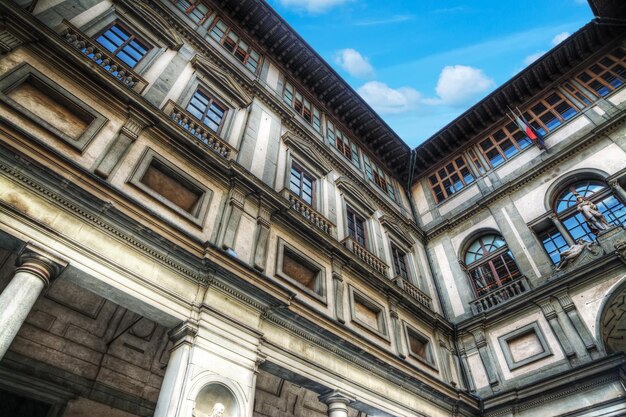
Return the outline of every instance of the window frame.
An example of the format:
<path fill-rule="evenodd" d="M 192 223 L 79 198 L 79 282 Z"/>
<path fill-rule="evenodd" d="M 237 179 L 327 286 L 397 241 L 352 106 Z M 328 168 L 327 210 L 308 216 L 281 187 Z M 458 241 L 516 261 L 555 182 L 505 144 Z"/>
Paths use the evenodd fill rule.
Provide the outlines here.
<path fill-rule="evenodd" d="M 136 72 L 140 64 L 150 53 L 156 47 L 151 43 L 146 41 L 144 36 L 139 35 L 138 32 L 130 28 L 130 26 L 118 18 L 117 18 L 110 22 L 92 36 L 92 39 L 105 49 L 110 54 L 116 58 L 125 68 Z M 109 51 L 105 46 L 97 40 L 113 27 L 117 25 L 127 32 L 129 39 L 122 44 L 123 46 L 116 49 L 115 52 Z M 139 60 L 138 59 L 133 67 L 128 66 L 117 54 L 124 49 L 122 48 L 128 45 L 133 40 L 145 47 L 146 51 Z"/>
<path fill-rule="evenodd" d="M 218 129 L 214 131 L 215 134 L 221 137 L 222 131 L 228 119 L 230 108 L 227 106 L 213 94 L 210 93 L 209 90 L 200 84 L 198 84 L 193 92 L 189 96 L 184 107 L 185 111 L 189 113 L 193 117 L 197 119 L 201 124 L 212 130 L 210 126 L 204 122 L 204 118 L 207 117 L 207 114 L 213 104 L 223 109 L 223 114 L 218 125 Z M 210 101 L 207 106 L 203 112 L 203 118 L 199 119 L 192 113 L 187 109 L 191 104 L 191 102 L 197 93 L 201 94 Z"/>
<path fill-rule="evenodd" d="M 210 18 L 214 11 L 205 0 L 186 0 L 186 2 L 190 3 L 190 7 L 184 10 L 177 5 L 182 0 L 169 0 L 177 9 L 198 26 L 201 26 L 206 23 L 209 18 Z M 192 12 L 197 8 L 200 3 L 207 7 L 207 11 L 204 15 L 200 20 L 196 22 L 191 16 Z"/>
<path fill-rule="evenodd" d="M 358 211 L 354 209 L 348 204 L 346 207 L 346 232 L 347 236 L 351 238 L 354 242 L 358 244 L 364 248 L 369 250 L 368 247 L 368 242 L 367 221 L 365 217 L 361 215 Z M 358 239 L 356 227 L 357 223 L 355 222 L 360 219 L 361 223 L 361 226 L 363 234 L 362 238 L 364 243 L 361 243 Z M 354 229 L 355 235 L 351 234 L 350 229 L 350 218 L 352 217 L 355 227 Z"/>
<path fill-rule="evenodd" d="M 532 126 L 540 135 L 545 136 L 567 123 L 567 122 L 581 113 L 581 107 L 577 106 L 574 101 L 570 100 L 565 94 L 555 89 L 550 91 L 527 107 L 523 114 L 524 117 L 530 126 Z M 575 113 L 566 120 L 556 108 L 564 103 L 568 104 L 571 109 L 575 110 Z M 559 124 L 551 128 L 549 128 L 541 118 L 549 113 L 555 116 L 559 120 Z M 561 100 L 552 106 L 547 100 L 554 95 L 559 96 Z M 539 113 L 532 109 L 539 105 L 543 105 L 545 109 Z M 588 106 L 582 105 L 582 109 Z"/>
<path fill-rule="evenodd" d="M 301 164 L 295 160 L 292 159 L 291 163 L 291 167 L 289 171 L 289 179 L 288 183 L 289 185 L 288 189 L 302 200 L 307 205 L 314 209 L 316 208 L 317 200 L 317 177 L 313 174 Z M 303 192 L 303 183 L 305 178 L 309 177 L 311 184 L 311 202 L 306 201 L 302 194 Z M 299 187 L 299 192 L 294 191 L 291 187 L 292 183 L 293 173 L 294 170 L 298 171 L 301 177 Z"/>
<path fill-rule="evenodd" d="M 241 64 L 254 74 L 257 74 L 262 66 L 263 60 L 263 55 L 255 48 L 253 48 L 253 43 L 248 40 L 246 36 L 245 39 L 239 32 L 234 30 L 232 25 L 228 24 L 226 20 L 220 16 L 216 16 L 209 27 L 207 32 L 207 36 L 218 43 Z M 226 28 L 219 39 L 213 36 L 214 29 L 220 22 L 224 24 Z M 244 42 L 248 47 L 242 59 L 238 57 L 237 52 L 240 47 L 240 42 Z M 231 32 L 238 38 L 234 45 L 234 49 L 226 44 L 228 38 L 229 39 L 234 42 L 229 36 Z M 254 69 L 248 64 L 253 52 L 258 56 Z M 221 27 L 217 30 L 221 31 Z"/>
<path fill-rule="evenodd" d="M 490 232 L 476 236 L 465 245 L 462 263 L 467 275 L 474 293 L 477 298 L 481 297 L 510 283 L 523 277 L 524 275 L 520 269 L 505 239 L 501 234 L 494 232 Z M 485 267 L 487 267 L 494 282 L 491 284 L 485 282 L 486 285 L 483 289 L 478 287 L 472 274 L 472 272 Z M 486 251 L 482 240 L 489 236 L 494 236 L 503 240 L 504 245 L 490 252 Z M 470 248 L 480 240 L 480 246 L 483 251 L 482 257 L 469 264 L 466 263 L 466 257 Z M 498 274 L 496 265 L 493 261 L 499 259 L 506 270 L 508 276 L 502 277 Z M 515 267 L 517 274 L 514 274 L 508 266 L 504 257 L 507 253 L 510 257 Z"/>
<path fill-rule="evenodd" d="M 283 89 L 281 97 L 283 102 L 296 112 L 303 119 L 312 127 L 314 131 L 321 135 L 322 133 L 322 112 L 313 102 L 308 96 L 301 92 L 301 90 L 297 88 L 295 84 L 286 79 L 285 79 L 282 85 Z M 300 109 L 298 109 L 297 100 L 298 95 L 300 98 Z M 307 109 L 310 116 L 310 119 L 305 115 Z M 288 98 L 287 91 L 291 94 L 288 102 L 287 96 Z M 304 104 L 308 103 L 308 107 Z M 291 91 L 288 90 L 290 86 Z"/>
<path fill-rule="evenodd" d="M 393 266 L 394 276 L 399 277 L 412 284 L 413 284 L 411 277 L 411 271 L 409 265 L 408 253 L 402 249 L 399 245 L 392 241 L 390 245 L 391 257 L 392 264 Z M 400 261 L 404 264 L 404 268 L 406 275 L 402 275 L 398 270 Z M 402 256 L 398 256 L 396 259 L 397 254 Z"/>
<path fill-rule="evenodd" d="M 387 315 L 385 306 L 350 285 L 349 288 L 351 321 L 360 327 L 389 342 L 389 331 L 387 327 Z M 377 315 L 377 320 L 378 328 L 374 328 L 369 324 L 357 317 L 356 308 L 357 303 L 364 306 Z"/>
<path fill-rule="evenodd" d="M 482 139 L 477 142 L 476 146 L 492 169 L 495 169 L 532 146 L 532 140 L 524 134 L 514 121 L 510 121 L 494 129 Z M 502 159 L 500 163 L 494 164 L 493 159 L 487 154 L 493 150 L 496 150 Z M 506 151 L 502 148 L 502 144 L 509 141 L 516 152 L 508 156 Z M 495 135 L 502 131 L 503 136 L 499 139 Z M 491 143 L 488 148 L 482 145 L 488 141 Z M 527 143 L 522 147 L 521 143 Z"/>
<path fill-rule="evenodd" d="M 403 322 L 407 351 L 410 357 L 436 370 L 436 360 L 432 340 L 424 334 L 407 323 Z M 413 335 L 423 343 L 425 347 L 426 351 L 425 357 L 423 357 L 411 349 L 411 345 L 410 340 L 411 335 Z"/>
<path fill-rule="evenodd" d="M 576 237 L 571 233 L 573 229 L 569 228 L 566 222 L 571 219 L 577 218 L 579 215 L 575 204 L 558 212 L 558 204 L 562 196 L 569 192 L 575 195 L 572 190 L 576 191 L 575 185 L 585 182 L 596 183 L 604 188 L 596 192 L 594 192 L 589 196 L 583 196 L 595 204 L 603 202 L 608 198 L 612 197 L 620 204 L 626 207 L 625 203 L 611 188 L 604 179 L 589 177 L 587 178 L 577 178 L 561 186 L 558 193 L 556 193 L 551 207 L 552 213 L 557 216 L 558 221 L 562 224 L 571 239 L 575 241 L 582 238 L 592 241 L 598 236 L 587 226 L 585 220 L 581 224 L 580 219 L 576 219 L 578 224 L 582 225 L 586 233 L 584 235 Z M 611 220 L 610 216 L 605 216 L 610 225 L 616 225 Z M 620 222 L 622 226 L 626 224 L 626 222 Z"/>
<path fill-rule="evenodd" d="M 279 238 L 277 251 L 275 275 L 288 282 L 304 292 L 307 295 L 312 297 L 323 304 L 327 305 L 327 294 L 326 271 L 325 267 L 304 254 L 298 250 L 281 238 Z M 284 255 L 285 251 L 289 251 L 293 257 L 307 265 L 311 269 L 317 269 L 316 284 L 320 290 L 318 292 L 304 285 L 300 282 L 283 271 Z"/>
<path fill-rule="evenodd" d="M 607 96 L 623 87 L 626 83 L 626 72 L 620 75 L 612 71 L 614 67 L 621 65 L 622 67 L 626 67 L 626 50 L 618 46 L 610 52 L 604 55 L 600 58 L 596 60 L 590 65 L 576 75 L 575 79 L 587 89 L 595 96 L 599 98 L 602 98 Z M 613 86 L 602 77 L 605 73 L 610 73 L 617 78 L 621 79 L 622 83 L 616 87 Z M 601 94 L 590 85 L 594 82 L 598 82 L 610 91 L 605 94 Z M 615 62 L 609 67 L 608 67 L 600 62 L 606 58 L 613 59 Z M 596 74 L 590 69 L 597 65 L 601 66 L 603 71 L 599 74 Z M 621 59 L 619 58 L 613 53 L 619 49 L 621 49 L 625 56 Z M 584 74 L 589 77 L 589 81 L 583 81 L 580 77 Z"/>
<path fill-rule="evenodd" d="M 432 170 L 430 174 L 425 175 L 425 179 L 428 183 L 431 193 L 436 205 L 442 204 L 451 197 L 457 194 L 475 183 L 477 179 L 475 175 L 472 171 L 466 157 L 463 153 L 459 153 L 454 157 L 439 165 L 437 168 Z M 451 178 L 454 174 L 458 174 L 463 186 L 458 190 L 451 193 L 443 186 L 443 182 Z M 461 171 L 463 169 L 458 167 L 457 160 L 462 157 L 464 164 L 472 178 L 472 181 L 466 183 Z M 444 198 L 439 201 L 436 194 L 435 188 L 438 184 L 443 192 Z M 455 168 L 453 174 L 449 174 L 447 169 L 450 164 Z M 448 174 L 445 178 L 441 178 L 440 173 L 442 169 Z M 433 176 L 438 180 L 434 185 L 431 179 Z"/>

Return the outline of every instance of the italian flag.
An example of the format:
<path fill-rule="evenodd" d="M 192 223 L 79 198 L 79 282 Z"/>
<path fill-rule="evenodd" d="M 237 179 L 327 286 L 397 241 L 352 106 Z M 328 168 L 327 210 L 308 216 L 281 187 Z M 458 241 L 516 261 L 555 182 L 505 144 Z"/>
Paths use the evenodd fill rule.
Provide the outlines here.
<path fill-rule="evenodd" d="M 543 137 L 525 120 L 521 114 L 521 112 L 519 116 L 513 112 L 514 120 L 517 125 L 522 132 L 538 146 L 541 150 L 547 150 L 544 142 L 543 141 Z"/>

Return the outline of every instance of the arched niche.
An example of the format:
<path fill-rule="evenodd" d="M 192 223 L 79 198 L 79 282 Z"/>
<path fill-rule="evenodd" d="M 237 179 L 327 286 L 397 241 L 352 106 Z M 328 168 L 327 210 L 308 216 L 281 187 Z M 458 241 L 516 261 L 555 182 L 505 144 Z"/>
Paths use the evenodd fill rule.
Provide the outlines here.
<path fill-rule="evenodd" d="M 246 397 L 239 384 L 227 378 L 208 372 L 203 372 L 194 378 L 188 395 L 189 405 L 191 413 L 188 412 L 183 414 L 195 417 L 245 417 L 246 413 L 245 399 Z M 224 410 L 222 414 L 216 413 L 216 405 L 222 404 Z"/>
<path fill-rule="evenodd" d="M 610 295 L 606 298 L 601 307 L 596 324 L 600 340 L 607 354 L 626 352 L 626 275 L 620 279 L 620 283 L 616 285 Z"/>

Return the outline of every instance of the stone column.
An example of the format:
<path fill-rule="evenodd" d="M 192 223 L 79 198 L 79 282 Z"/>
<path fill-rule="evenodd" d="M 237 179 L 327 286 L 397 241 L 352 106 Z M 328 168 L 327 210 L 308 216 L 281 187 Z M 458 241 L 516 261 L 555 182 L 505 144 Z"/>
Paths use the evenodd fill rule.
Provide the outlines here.
<path fill-rule="evenodd" d="M 585 348 L 592 359 L 596 359 L 600 357 L 600 353 L 593 337 L 584 322 L 580 316 L 576 307 L 566 289 L 565 291 L 555 295 L 563 310 L 576 330 L 585 347 Z"/>
<path fill-rule="evenodd" d="M 489 383 L 493 391 L 498 391 L 497 387 L 500 382 L 496 367 L 497 363 L 494 358 L 489 345 L 488 345 L 485 334 L 483 329 L 475 329 L 470 332 L 474 338 L 475 343 L 488 378 Z"/>
<path fill-rule="evenodd" d="M 406 350 L 405 344 L 402 337 L 402 325 L 400 321 L 396 303 L 392 300 L 389 300 L 391 322 L 392 328 L 392 333 L 395 344 L 396 350 L 397 355 L 403 359 L 407 357 L 408 353 Z"/>
<path fill-rule="evenodd" d="M 344 282 L 342 276 L 342 271 L 343 263 L 334 257 L 333 257 L 331 261 L 332 269 L 332 273 L 334 296 L 334 307 L 336 320 L 341 323 L 345 323 L 344 312 Z"/>
<path fill-rule="evenodd" d="M 261 199 L 259 206 L 259 211 L 257 219 L 257 238 L 254 253 L 254 267 L 260 271 L 264 271 L 266 267 L 266 262 L 271 220 L 273 210 L 268 204 Z"/>
<path fill-rule="evenodd" d="M 561 222 L 556 214 L 552 213 L 549 217 L 552 222 L 556 228 L 563 237 L 569 246 L 571 246 L 575 244 L 574 240 L 573 239 L 570 235 L 565 227 Z"/>
<path fill-rule="evenodd" d="M 152 123 L 132 108 L 130 108 L 128 118 L 119 132 L 117 137 L 112 141 L 100 160 L 94 172 L 103 179 L 107 179 L 117 165 L 121 160 L 144 129 L 151 125 Z"/>
<path fill-rule="evenodd" d="M 619 182 L 615 177 L 614 179 L 610 180 L 609 183 L 610 187 L 611 187 L 622 202 L 626 203 L 626 192 Z"/>
<path fill-rule="evenodd" d="M 544 300 L 537 303 L 541 309 L 543 314 L 553 331 L 566 357 L 571 365 L 575 364 L 577 359 L 575 350 L 572 346 L 568 336 L 563 329 L 553 306 L 549 300 Z"/>
<path fill-rule="evenodd" d="M 246 193 L 245 189 L 235 182 L 231 188 L 229 206 L 230 204 L 230 211 L 226 225 L 222 245 L 224 249 L 234 249 L 233 247 L 235 242 L 236 234 L 244 208 Z"/>
<path fill-rule="evenodd" d="M 21 255 L 18 259 L 14 277 L 0 295 L 0 359 L 2 359 L 42 291 L 59 273 L 60 268 L 54 261 L 43 255 L 28 251 Z"/>
<path fill-rule="evenodd" d="M 328 417 L 348 417 L 348 405 L 355 400 L 346 394 L 338 390 L 334 390 L 323 395 L 319 397 L 319 400 L 324 403 L 329 407 L 327 411 Z"/>
<path fill-rule="evenodd" d="M 197 333 L 197 324 L 190 322 L 185 322 L 170 331 L 169 336 L 174 344 L 170 351 L 169 359 L 157 402 L 154 417 L 176 416 L 181 405 L 185 382 L 187 378 L 190 351 Z"/>

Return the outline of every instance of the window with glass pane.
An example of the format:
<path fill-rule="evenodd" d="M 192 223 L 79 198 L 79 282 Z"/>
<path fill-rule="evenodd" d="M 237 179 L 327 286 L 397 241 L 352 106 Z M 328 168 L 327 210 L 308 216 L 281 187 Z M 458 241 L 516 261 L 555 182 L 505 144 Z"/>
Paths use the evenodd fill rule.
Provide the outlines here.
<path fill-rule="evenodd" d="M 307 205 L 313 206 L 314 202 L 314 187 L 315 181 L 314 177 L 297 164 L 293 164 L 291 169 L 290 190 L 301 198 Z"/>
<path fill-rule="evenodd" d="M 590 89 L 599 97 L 603 97 L 620 87 L 626 82 L 626 54 L 622 48 L 618 48 L 604 57 L 579 74 L 576 78 Z"/>
<path fill-rule="evenodd" d="M 504 162 L 530 146 L 532 142 L 519 128 L 516 123 L 511 122 L 498 129 L 479 143 L 479 148 L 492 166 L 495 168 Z"/>
<path fill-rule="evenodd" d="M 560 260 L 560 253 L 565 250 L 570 248 L 565 239 L 557 229 L 552 229 L 539 234 L 539 238 L 542 242 L 543 246 L 551 260 L 556 266 Z"/>
<path fill-rule="evenodd" d="M 406 259 L 406 253 L 399 249 L 396 245 L 392 244 L 391 247 L 394 269 L 395 275 L 403 278 L 409 281 L 409 277 Z"/>
<path fill-rule="evenodd" d="M 220 43 L 252 72 L 256 72 L 260 61 L 260 55 L 246 42 L 242 39 L 221 19 L 216 19 L 215 23 L 212 26 L 209 33 L 211 37 Z"/>
<path fill-rule="evenodd" d="M 283 93 L 283 101 L 299 113 L 317 132 L 321 132 L 321 113 L 312 103 L 297 90 L 294 87 L 291 83 L 287 82 L 286 81 Z"/>
<path fill-rule="evenodd" d="M 541 135 L 545 135 L 576 115 L 580 110 L 575 106 L 561 94 L 557 92 L 553 92 L 537 102 L 524 113 L 524 117 L 533 128 Z"/>
<path fill-rule="evenodd" d="M 197 24 L 201 24 L 205 22 L 210 13 L 209 7 L 201 0 L 173 0 L 173 3 L 182 11 L 193 21 Z"/>
<path fill-rule="evenodd" d="M 459 156 L 433 173 L 428 177 L 432 193 L 437 203 L 442 202 L 451 195 L 459 191 L 468 185 L 472 183 L 475 179 L 468 166 L 464 156 Z"/>
<path fill-rule="evenodd" d="M 464 259 L 468 272 L 472 286 L 477 296 L 483 295 L 520 277 L 521 273 L 518 268 L 513 257 L 504 240 L 501 236 L 494 234 L 489 234 L 480 237 L 471 243 L 466 252 Z"/>
<path fill-rule="evenodd" d="M 565 89 L 577 98 L 579 102 L 584 103 L 582 104 L 587 105 L 591 104 L 591 100 L 585 95 L 573 84 L 569 82 L 567 82 L 563 84 L 563 85 Z"/>
<path fill-rule="evenodd" d="M 330 145 L 331 145 L 338 149 L 340 153 L 354 164 L 355 166 L 360 167 L 359 152 L 357 146 L 348 139 L 332 122 L 328 120 L 327 123 L 327 137 Z"/>
<path fill-rule="evenodd" d="M 603 182 L 596 180 L 583 180 L 571 184 L 564 189 L 558 196 L 555 202 L 554 209 L 562 223 L 566 228 L 573 239 L 576 240 L 581 238 L 590 241 L 594 240 L 596 236 L 588 226 L 584 217 L 577 209 L 577 202 L 576 200 L 579 196 L 589 200 L 596 205 L 598 211 L 602 213 L 610 224 L 617 226 L 626 224 L 626 209 L 624 205 L 611 191 Z"/>
<path fill-rule="evenodd" d="M 150 48 L 147 43 L 140 39 L 124 26 L 120 23 L 116 22 L 105 30 L 96 40 L 100 44 L 125 64 L 128 68 L 134 68 L 137 64 L 146 54 Z"/>
<path fill-rule="evenodd" d="M 217 102 L 211 95 L 200 89 L 198 89 L 192 97 L 186 109 L 190 113 L 208 127 L 218 134 L 221 129 L 226 111 L 226 107 Z"/>
<path fill-rule="evenodd" d="M 392 180 L 378 165 L 371 161 L 369 157 L 363 154 L 366 177 L 371 181 L 391 198 L 396 202 L 396 193 L 393 184 Z"/>
<path fill-rule="evenodd" d="M 485 169 L 476 152 L 473 148 L 471 148 L 467 150 L 467 154 L 468 154 L 472 162 L 476 168 L 480 176 L 481 175 L 486 173 Z"/>
<path fill-rule="evenodd" d="M 364 218 L 352 210 L 353 209 L 348 208 L 347 213 L 347 217 L 348 233 L 351 238 L 359 244 L 364 247 L 366 247 L 366 241 L 365 222 Z"/>

